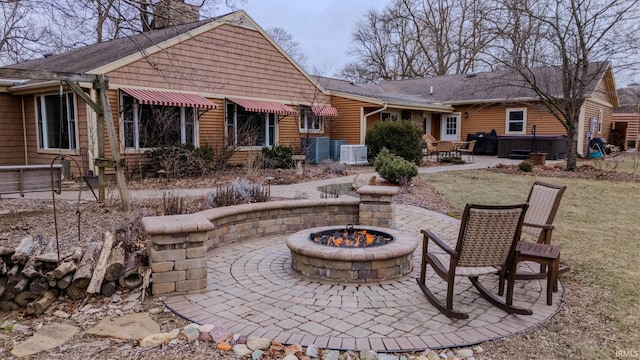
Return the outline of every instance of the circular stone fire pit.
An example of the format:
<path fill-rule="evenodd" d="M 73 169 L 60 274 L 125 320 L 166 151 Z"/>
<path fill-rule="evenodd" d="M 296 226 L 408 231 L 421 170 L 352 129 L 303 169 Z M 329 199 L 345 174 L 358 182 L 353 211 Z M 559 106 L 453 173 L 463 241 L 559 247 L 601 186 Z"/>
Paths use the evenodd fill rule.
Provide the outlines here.
<path fill-rule="evenodd" d="M 292 269 L 304 275 L 316 278 L 347 281 L 378 281 L 396 278 L 407 274 L 413 270 L 413 253 L 417 246 L 418 242 L 407 234 L 391 229 L 363 226 L 354 227 L 355 231 L 364 230 L 378 234 L 387 234 L 396 240 L 378 246 L 354 248 L 350 247 L 337 247 L 320 244 L 311 240 L 311 234 L 324 233 L 332 230 L 338 232 L 343 231 L 346 227 L 329 226 L 302 230 L 291 235 L 287 240 L 287 245 L 291 251 L 292 261 Z"/>

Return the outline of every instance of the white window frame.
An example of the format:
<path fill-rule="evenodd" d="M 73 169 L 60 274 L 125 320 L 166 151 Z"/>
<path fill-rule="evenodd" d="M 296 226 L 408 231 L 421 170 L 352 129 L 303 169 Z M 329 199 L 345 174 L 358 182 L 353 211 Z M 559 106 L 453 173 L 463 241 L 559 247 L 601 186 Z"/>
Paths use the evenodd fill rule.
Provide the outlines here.
<path fill-rule="evenodd" d="M 48 139 L 48 129 L 46 115 L 46 105 L 45 98 L 51 96 L 55 97 L 59 105 L 59 93 L 50 93 L 38 95 L 34 97 L 34 104 L 36 127 L 38 150 L 39 152 L 74 153 L 78 150 L 79 135 L 78 133 L 77 108 L 76 95 L 72 92 L 63 92 L 63 96 L 67 99 L 65 101 L 67 117 L 65 120 L 67 123 L 68 138 L 70 142 L 68 148 L 64 148 L 50 147 Z M 70 98 L 71 104 L 69 102 Z"/>
<path fill-rule="evenodd" d="M 121 116 L 120 123 L 120 135 L 121 141 L 125 146 L 125 151 L 145 151 L 153 148 L 140 148 L 139 128 L 140 130 L 139 108 L 140 104 L 138 99 L 121 91 L 120 96 L 120 112 Z M 180 141 L 182 145 L 187 143 L 186 138 L 187 140 L 186 126 L 188 121 L 186 115 L 186 109 L 192 107 L 179 107 L 180 111 Z M 194 147 L 199 147 L 198 135 L 198 109 L 193 106 L 193 118 L 192 122 L 193 126 L 193 133 L 192 135 Z M 125 121 L 133 121 L 133 146 L 126 147 L 125 135 Z M 123 100 L 125 96 L 133 98 L 133 107 L 132 112 L 133 116 L 133 120 L 125 119 L 124 102 Z M 178 107 L 176 106 L 167 106 L 170 107 Z"/>
<path fill-rule="evenodd" d="M 527 124 L 527 108 L 507 108 L 506 110 L 505 129 L 505 134 L 526 134 Z M 522 123 L 522 130 L 520 131 L 510 131 L 510 125 L 513 121 L 510 121 L 510 114 L 514 112 L 522 112 L 523 116 Z"/>
<path fill-rule="evenodd" d="M 299 132 L 304 134 L 309 133 L 324 133 L 324 118 L 321 116 L 317 116 L 313 113 L 312 108 L 308 106 L 300 105 L 299 108 Z M 311 123 L 311 127 L 309 126 Z"/>
<path fill-rule="evenodd" d="M 274 113 L 268 113 L 262 112 L 257 114 L 264 114 L 264 123 L 265 135 L 264 133 L 265 145 L 251 146 L 241 145 L 239 149 L 252 149 L 257 148 L 270 147 L 278 144 L 278 115 Z M 232 137 L 234 146 L 238 141 L 238 107 L 242 107 L 240 105 L 230 102 L 225 104 L 225 135 L 227 139 Z M 234 105 L 233 117 L 230 120 L 227 111 L 227 105 Z M 271 131 L 274 135 L 272 140 Z"/>
<path fill-rule="evenodd" d="M 597 128 L 597 132 L 600 134 L 602 134 L 603 128 L 603 111 L 602 109 L 598 109 L 598 113 Z"/>
<path fill-rule="evenodd" d="M 400 120 L 401 116 L 401 114 L 396 112 L 382 112 L 380 116 L 381 121 L 396 121 Z"/>

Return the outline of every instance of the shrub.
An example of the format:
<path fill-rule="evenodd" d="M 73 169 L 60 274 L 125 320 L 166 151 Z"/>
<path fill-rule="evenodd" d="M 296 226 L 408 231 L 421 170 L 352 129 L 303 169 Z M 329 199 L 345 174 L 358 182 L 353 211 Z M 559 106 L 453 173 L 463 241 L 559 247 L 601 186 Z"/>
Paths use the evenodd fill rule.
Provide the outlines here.
<path fill-rule="evenodd" d="M 264 187 L 259 183 L 254 183 L 246 179 L 237 179 L 230 183 L 231 184 L 220 185 L 213 191 L 209 192 L 207 199 L 207 207 L 219 207 L 250 203 L 259 202 L 268 202 L 270 197 L 269 189 Z"/>
<path fill-rule="evenodd" d="M 534 165 L 532 161 L 528 159 L 526 159 L 519 163 L 518 166 L 519 170 L 525 172 L 531 172 L 533 168 Z"/>
<path fill-rule="evenodd" d="M 290 147 L 275 145 L 271 147 L 266 147 L 262 148 L 262 152 L 263 164 L 265 168 L 292 168 L 296 165 L 292 158 L 293 151 Z"/>
<path fill-rule="evenodd" d="M 192 145 L 186 145 L 166 147 L 150 150 L 145 153 L 149 160 L 145 167 L 145 171 L 150 172 L 155 172 L 161 169 L 165 170 L 168 176 L 173 178 L 200 177 L 208 174 L 213 164 L 214 156 L 214 152 L 212 148 L 208 146 L 204 146 L 200 148 L 196 148 Z"/>
<path fill-rule="evenodd" d="M 171 192 L 164 192 L 162 199 L 162 215 L 175 215 L 182 214 L 186 212 L 185 200 L 182 196 L 175 194 Z"/>
<path fill-rule="evenodd" d="M 388 149 L 383 148 L 375 159 L 374 162 L 375 170 L 384 178 L 391 183 L 403 185 L 409 183 L 410 180 L 418 174 L 418 169 L 415 164 L 391 153 Z"/>
<path fill-rule="evenodd" d="M 421 130 L 408 121 L 381 121 L 375 123 L 372 128 L 367 131 L 365 143 L 370 153 L 371 158 L 375 159 L 383 148 L 387 148 L 391 152 L 419 166 L 422 162 L 422 149 L 423 143 Z"/>
<path fill-rule="evenodd" d="M 438 160 L 438 161 L 442 163 L 461 164 L 465 164 L 465 162 L 462 158 L 455 156 L 450 156 L 446 157 L 443 157 Z"/>
<path fill-rule="evenodd" d="M 320 170 L 324 173 L 329 174 L 332 176 L 336 176 L 340 175 L 345 176 L 347 175 L 347 169 L 346 165 L 339 162 L 335 162 L 330 159 L 324 159 L 319 165 Z"/>

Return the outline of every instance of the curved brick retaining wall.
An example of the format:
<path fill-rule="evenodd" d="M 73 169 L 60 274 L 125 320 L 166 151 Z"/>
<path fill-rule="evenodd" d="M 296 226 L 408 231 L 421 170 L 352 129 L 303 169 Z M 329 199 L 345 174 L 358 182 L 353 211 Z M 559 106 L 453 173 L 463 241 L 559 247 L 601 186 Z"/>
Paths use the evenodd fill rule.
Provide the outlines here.
<path fill-rule="evenodd" d="M 277 233 L 285 234 L 308 228 L 333 225 L 359 224 L 372 226 L 393 227 L 395 211 L 392 200 L 399 190 L 394 187 L 366 186 L 357 190 L 361 198 L 349 198 L 302 200 L 288 200 L 238 205 L 211 209 L 192 214 L 166 216 L 146 217 L 141 220 L 148 236 L 147 249 L 153 274 L 152 294 L 183 293 L 206 289 L 206 256 L 207 250 L 225 242 L 240 240 Z"/>

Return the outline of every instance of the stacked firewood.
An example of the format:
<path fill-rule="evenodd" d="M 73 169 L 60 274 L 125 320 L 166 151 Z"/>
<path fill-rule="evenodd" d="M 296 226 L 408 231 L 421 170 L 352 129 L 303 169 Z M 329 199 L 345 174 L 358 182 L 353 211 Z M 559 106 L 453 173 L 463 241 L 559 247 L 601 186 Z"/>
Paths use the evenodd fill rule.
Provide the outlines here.
<path fill-rule="evenodd" d="M 129 289 L 134 289 L 148 282 L 150 274 L 148 267 L 142 265 L 146 262 L 146 252 L 142 250 L 127 254 L 121 244 L 114 244 L 114 235 L 106 231 L 102 241 L 90 242 L 85 249 L 76 247 L 64 253 L 57 254 L 55 239 L 45 244 L 41 235 L 25 237 L 15 249 L 0 246 L 0 310 L 10 311 L 26 308 L 27 313 L 37 315 L 41 314 L 60 296 L 65 295 L 74 300 L 81 299 L 91 294 L 113 295 L 118 286 Z"/>

